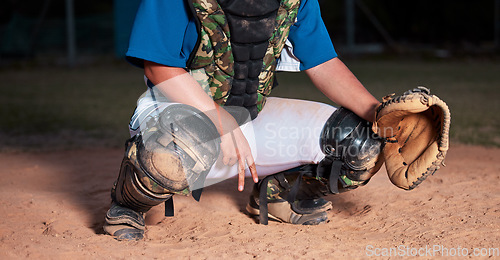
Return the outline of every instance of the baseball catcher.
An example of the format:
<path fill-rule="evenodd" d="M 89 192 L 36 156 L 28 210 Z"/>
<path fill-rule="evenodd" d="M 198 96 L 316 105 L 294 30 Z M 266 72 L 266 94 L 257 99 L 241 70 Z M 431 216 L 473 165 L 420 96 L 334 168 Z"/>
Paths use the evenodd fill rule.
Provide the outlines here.
<path fill-rule="evenodd" d="M 382 103 L 372 96 L 338 57 L 322 19 L 318 0 L 142 0 L 137 12 L 126 58 L 132 64 L 143 69 L 147 91 L 139 98 L 129 125 L 131 137 L 126 143 L 125 152 L 118 176 L 111 191 L 111 206 L 105 217 L 104 231 L 120 240 L 138 240 L 143 238 L 145 230 L 144 217 L 148 210 L 164 202 L 167 216 L 174 215 L 173 195 L 191 195 L 199 201 L 203 187 L 238 176 L 238 190 L 243 191 L 245 175 L 255 181 L 247 208 L 249 214 L 259 216 L 260 224 L 268 224 L 268 218 L 291 224 L 314 225 L 325 223 L 332 204 L 324 196 L 348 191 L 367 184 L 384 163 L 392 183 L 404 189 L 413 189 L 442 165 L 447 151 L 450 114 L 446 104 L 423 87 L 409 91 L 398 97 L 386 97 Z M 317 102 L 269 96 L 277 85 L 276 71 L 305 72 L 314 86 L 339 107 Z"/>

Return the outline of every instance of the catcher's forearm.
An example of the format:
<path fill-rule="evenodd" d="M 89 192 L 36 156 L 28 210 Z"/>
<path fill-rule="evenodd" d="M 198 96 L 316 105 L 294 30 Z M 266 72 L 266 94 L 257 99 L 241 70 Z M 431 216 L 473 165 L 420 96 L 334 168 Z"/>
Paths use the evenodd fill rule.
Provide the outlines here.
<path fill-rule="evenodd" d="M 215 111 L 215 105 L 212 99 L 206 94 L 195 80 L 182 68 L 166 66 L 147 61 L 144 62 L 145 67 L 144 71 L 146 76 L 158 89 L 166 97 L 172 102 L 183 103 L 194 107 L 204 112 L 207 111 Z"/>
<path fill-rule="evenodd" d="M 339 105 L 347 108 L 366 120 L 373 122 L 375 118 L 375 112 L 376 108 L 379 104 L 379 101 L 368 92 L 365 88 L 353 74 L 344 64 L 340 59 L 335 58 L 331 60 L 310 69 L 306 70 L 306 72 L 311 79 L 314 85 L 331 100 Z"/>
<path fill-rule="evenodd" d="M 234 118 L 224 109 L 217 109 L 218 106 L 211 97 L 207 95 L 195 79 L 182 68 L 166 66 L 147 61 L 145 61 L 145 75 L 169 101 L 189 105 L 198 109 L 203 112 L 212 120 L 218 131 L 222 135 L 230 132 L 239 127 Z"/>

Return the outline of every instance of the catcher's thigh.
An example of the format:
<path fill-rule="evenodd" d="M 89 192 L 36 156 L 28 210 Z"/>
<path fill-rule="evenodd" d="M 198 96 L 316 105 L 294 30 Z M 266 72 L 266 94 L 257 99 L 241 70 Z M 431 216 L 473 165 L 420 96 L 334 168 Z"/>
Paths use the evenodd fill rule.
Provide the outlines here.
<path fill-rule="evenodd" d="M 268 98 L 264 107 L 256 119 L 240 127 L 250 144 L 259 176 L 265 176 L 293 168 L 305 164 L 317 163 L 322 160 L 325 156 L 319 144 L 320 140 L 321 132 L 326 122 L 335 109 L 334 107 L 321 103 L 294 99 L 278 98 Z M 237 165 L 230 167 L 223 164 L 221 156 L 208 174 L 207 181 L 215 181 L 222 180 L 233 177 L 237 175 Z M 246 174 L 250 176 L 248 168 Z"/>
<path fill-rule="evenodd" d="M 250 145 L 259 176 L 265 176 L 302 165 L 320 162 L 325 156 L 319 144 L 322 129 L 331 114 L 335 111 L 334 107 L 323 103 L 293 99 L 279 98 L 268 98 L 266 104 L 255 120 L 241 124 L 240 128 Z M 138 101 L 138 105 L 129 125 L 131 134 L 133 135 L 142 131 L 141 126 L 147 125 L 148 121 L 155 120 L 162 111 L 171 104 L 154 87 L 148 89 Z M 208 174 L 205 186 L 236 176 L 239 168 L 236 164 L 232 166 L 224 165 L 221 153 Z M 246 174 L 250 177 L 250 173 L 247 167 Z"/>

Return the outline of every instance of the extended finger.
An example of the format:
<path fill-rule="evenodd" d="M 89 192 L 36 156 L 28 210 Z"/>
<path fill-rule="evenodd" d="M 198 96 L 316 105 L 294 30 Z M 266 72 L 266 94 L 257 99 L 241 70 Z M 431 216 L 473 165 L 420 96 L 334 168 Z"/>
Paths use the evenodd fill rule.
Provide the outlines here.
<path fill-rule="evenodd" d="M 233 165 L 237 162 L 239 162 L 241 161 L 241 157 L 239 149 L 233 132 L 231 132 L 231 136 L 233 143 L 236 155 L 235 157 L 233 153 L 233 155 L 230 160 L 229 165 Z"/>
<path fill-rule="evenodd" d="M 248 166 L 249 166 L 249 170 L 253 179 L 254 182 L 257 183 L 258 183 L 259 179 L 257 172 L 255 163 L 252 156 L 248 156 L 246 161 Z"/>
<path fill-rule="evenodd" d="M 240 159 L 239 161 L 238 159 L 238 189 L 239 191 L 243 191 L 244 187 L 245 171 L 245 165 L 244 160 Z"/>

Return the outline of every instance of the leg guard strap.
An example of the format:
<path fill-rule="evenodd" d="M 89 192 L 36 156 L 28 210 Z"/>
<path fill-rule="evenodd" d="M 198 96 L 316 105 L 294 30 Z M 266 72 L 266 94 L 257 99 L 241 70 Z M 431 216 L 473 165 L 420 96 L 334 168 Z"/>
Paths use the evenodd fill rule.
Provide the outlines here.
<path fill-rule="evenodd" d="M 303 167 L 267 176 L 263 179 L 255 186 L 251 201 L 255 201 L 258 196 L 258 203 L 254 203 L 253 207 L 258 207 L 259 217 L 260 224 L 268 225 L 268 215 L 284 214 L 285 219 L 289 215 L 290 219 L 283 220 L 294 224 L 307 223 L 312 223 L 317 224 L 326 220 L 326 211 L 331 208 L 331 203 L 321 198 L 323 196 L 327 194 L 327 189 L 324 184 L 308 176 L 308 171 L 304 171 Z M 270 212 L 271 209 L 277 212 Z M 268 195 L 268 190 L 272 191 Z M 285 213 L 283 211 L 286 207 Z"/>

